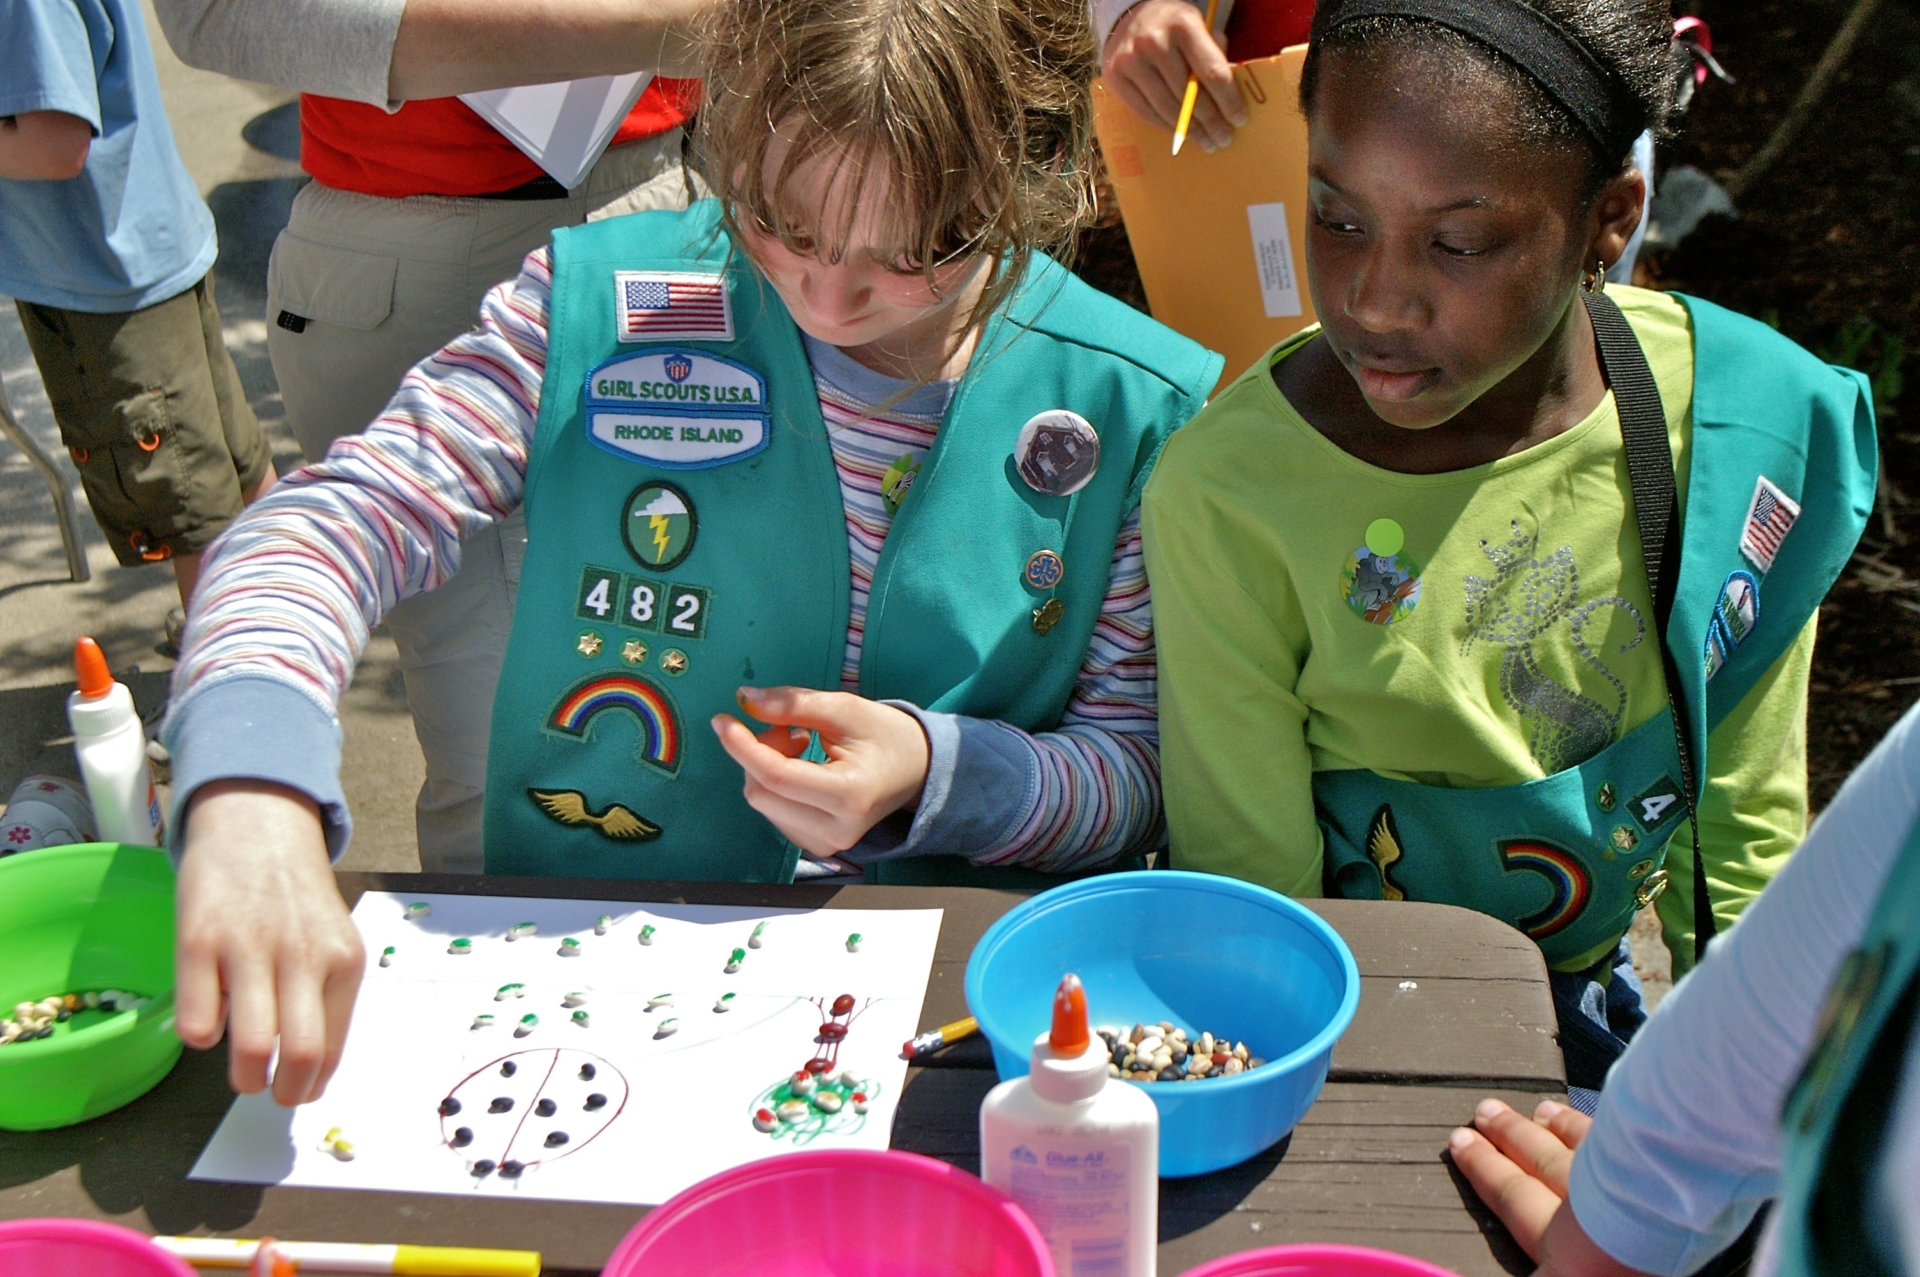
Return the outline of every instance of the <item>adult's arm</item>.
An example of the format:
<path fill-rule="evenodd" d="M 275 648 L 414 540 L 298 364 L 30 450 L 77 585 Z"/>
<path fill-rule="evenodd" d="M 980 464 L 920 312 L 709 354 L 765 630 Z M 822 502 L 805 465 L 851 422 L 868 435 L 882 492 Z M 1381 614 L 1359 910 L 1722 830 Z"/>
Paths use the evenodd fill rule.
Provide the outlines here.
<path fill-rule="evenodd" d="M 695 72 L 689 25 L 708 0 L 482 0 L 154 0 L 161 26 L 175 53 L 190 65 L 242 78 L 383 106 L 409 99 L 441 97 L 492 88 L 641 70 L 684 76 Z"/>
<path fill-rule="evenodd" d="M 1795 856 L 1731 931 L 1716 941 L 1702 964 L 1662 1003 L 1608 1079 L 1595 1121 L 1571 1167 L 1568 1200 L 1580 1227 L 1615 1259 L 1649 1273 L 1687 1273 L 1734 1241 L 1762 1202 L 1777 1193 L 1782 1154 L 1779 1114 L 1814 1040 L 1820 1009 L 1844 956 L 1857 944 L 1883 884 L 1920 810 L 1920 709 L 1907 714 L 1843 788 Z"/>

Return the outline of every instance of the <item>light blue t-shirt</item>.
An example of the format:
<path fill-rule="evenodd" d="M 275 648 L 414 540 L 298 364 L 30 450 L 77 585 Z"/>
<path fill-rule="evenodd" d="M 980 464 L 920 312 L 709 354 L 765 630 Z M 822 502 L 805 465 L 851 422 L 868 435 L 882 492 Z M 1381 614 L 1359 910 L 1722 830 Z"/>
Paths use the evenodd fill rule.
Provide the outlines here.
<path fill-rule="evenodd" d="M 139 0 L 7 0 L 0 4 L 0 117 L 41 110 L 61 111 L 86 120 L 95 134 L 84 172 L 67 181 L 0 180 L 0 291 L 27 302 L 99 314 L 136 310 L 172 298 L 194 285 L 210 270 L 218 252 L 213 218 L 182 163 L 166 116 Z"/>

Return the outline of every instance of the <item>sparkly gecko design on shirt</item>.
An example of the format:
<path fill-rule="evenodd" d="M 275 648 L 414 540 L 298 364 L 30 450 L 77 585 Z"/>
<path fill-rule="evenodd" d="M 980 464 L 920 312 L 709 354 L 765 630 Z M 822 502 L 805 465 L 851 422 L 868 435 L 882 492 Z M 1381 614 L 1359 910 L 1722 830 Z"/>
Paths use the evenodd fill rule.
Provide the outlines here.
<path fill-rule="evenodd" d="M 1530 751 L 1548 776 L 1591 758 L 1616 740 L 1628 698 L 1625 684 L 1603 663 L 1583 635 L 1584 627 L 1597 611 L 1610 607 L 1623 609 L 1635 622 L 1634 636 L 1618 648 L 1623 653 L 1637 646 L 1646 633 L 1645 620 L 1633 604 L 1617 594 L 1580 602 L 1578 569 L 1571 546 L 1563 546 L 1543 558 L 1536 557 L 1538 532 L 1523 532 L 1516 518 L 1508 542 L 1496 546 L 1482 538 L 1480 548 L 1495 569 L 1492 577 L 1464 576 L 1466 636 L 1460 645 L 1463 656 L 1479 641 L 1503 646 L 1500 676 L 1500 694 L 1531 727 Z M 1577 651 L 1614 690 L 1612 707 L 1554 680 L 1539 664 L 1533 646 L 1564 620 Z"/>

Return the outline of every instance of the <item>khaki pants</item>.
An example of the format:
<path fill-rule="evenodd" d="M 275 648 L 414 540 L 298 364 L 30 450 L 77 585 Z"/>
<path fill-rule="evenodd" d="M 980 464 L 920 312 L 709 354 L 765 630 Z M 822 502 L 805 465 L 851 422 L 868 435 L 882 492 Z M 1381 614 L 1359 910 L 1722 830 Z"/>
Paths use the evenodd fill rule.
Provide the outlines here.
<path fill-rule="evenodd" d="M 380 198 L 310 184 L 300 192 L 272 252 L 268 282 L 269 350 L 291 426 L 309 460 L 320 458 L 334 439 L 364 430 L 384 408 L 409 368 L 476 324 L 485 291 L 516 276 L 526 255 L 546 243 L 555 228 L 634 211 L 684 207 L 686 196 L 678 131 L 609 151 L 566 199 L 518 201 L 444 197 Z M 504 655 L 525 541 L 525 522 L 517 515 L 464 541 L 460 571 L 434 592 L 401 602 L 389 615 L 427 776 L 416 804 L 416 827 L 422 866 L 428 872 L 480 872 L 481 816 L 492 699 Z"/>

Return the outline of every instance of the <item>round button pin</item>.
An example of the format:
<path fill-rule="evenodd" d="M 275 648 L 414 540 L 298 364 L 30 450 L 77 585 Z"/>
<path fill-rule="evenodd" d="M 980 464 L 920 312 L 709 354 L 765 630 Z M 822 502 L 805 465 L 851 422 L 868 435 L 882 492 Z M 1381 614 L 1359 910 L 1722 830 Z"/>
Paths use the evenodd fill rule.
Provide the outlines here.
<path fill-rule="evenodd" d="M 1058 586 L 1064 575 L 1064 563 L 1053 550 L 1039 550 L 1029 557 L 1023 570 L 1023 579 L 1028 586 L 1037 590 L 1050 590 Z"/>
<path fill-rule="evenodd" d="M 1048 495 L 1067 496 L 1084 488 L 1094 477 L 1099 465 L 1100 442 L 1098 434 L 1086 419 L 1067 409 L 1054 409 L 1036 415 L 1021 428 L 1015 447 L 1016 465 L 1024 481 L 1035 490 Z"/>

